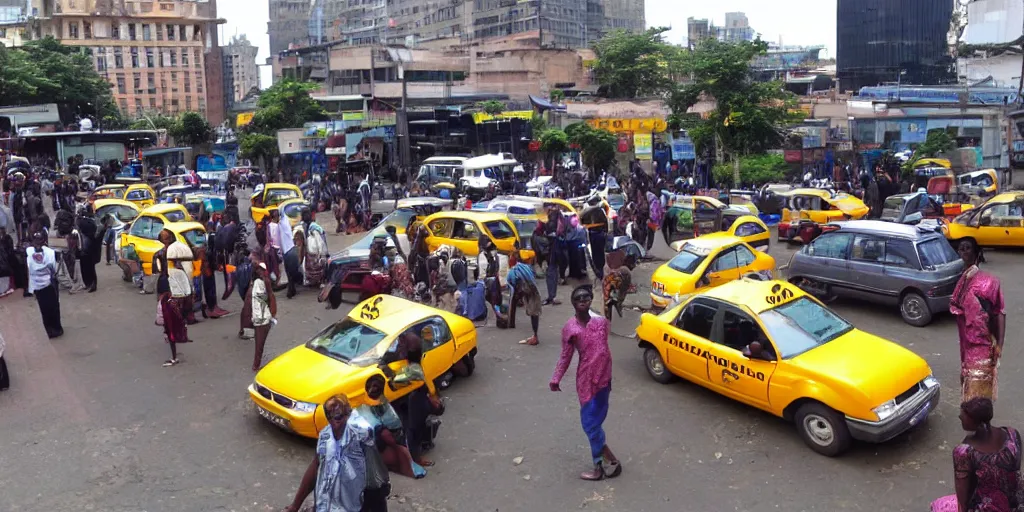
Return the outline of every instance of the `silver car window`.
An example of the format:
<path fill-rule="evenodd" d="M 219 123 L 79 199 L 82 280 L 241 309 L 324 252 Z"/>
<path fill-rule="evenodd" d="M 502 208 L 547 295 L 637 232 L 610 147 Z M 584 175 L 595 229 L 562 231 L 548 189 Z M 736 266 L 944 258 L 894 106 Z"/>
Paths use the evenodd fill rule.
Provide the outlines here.
<path fill-rule="evenodd" d="M 848 248 L 853 235 L 846 233 L 828 233 L 820 236 L 811 243 L 807 248 L 807 254 L 812 256 L 839 259 L 847 259 L 848 255 Z"/>
<path fill-rule="evenodd" d="M 854 261 L 872 263 L 881 263 L 885 262 L 885 240 L 881 238 L 871 235 L 857 234 L 854 238 L 852 247 L 850 260 Z"/>

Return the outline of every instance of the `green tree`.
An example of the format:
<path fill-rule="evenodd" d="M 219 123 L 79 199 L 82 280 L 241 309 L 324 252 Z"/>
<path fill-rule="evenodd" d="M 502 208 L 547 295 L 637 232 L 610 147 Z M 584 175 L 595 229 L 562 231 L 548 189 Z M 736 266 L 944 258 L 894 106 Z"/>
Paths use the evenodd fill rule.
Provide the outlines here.
<path fill-rule="evenodd" d="M 320 87 L 316 84 L 286 80 L 275 84 L 261 93 L 252 122 L 245 126 L 243 131 L 250 133 L 260 133 L 266 135 L 275 135 L 278 130 L 286 128 L 296 128 L 301 127 L 308 122 L 324 121 L 330 118 L 323 106 L 311 97 L 310 93 Z"/>
<path fill-rule="evenodd" d="M 540 134 L 539 140 L 540 144 L 540 149 L 545 155 L 545 161 L 551 161 L 554 168 L 554 159 L 555 155 L 569 150 L 569 143 L 568 138 L 565 132 L 557 128 L 553 128 L 547 130 Z"/>
<path fill-rule="evenodd" d="M 506 107 L 504 103 L 500 101 L 496 100 L 490 100 L 486 101 L 477 103 L 477 108 L 484 112 L 493 116 L 499 115 L 504 111 Z"/>
<path fill-rule="evenodd" d="M 172 126 L 168 132 L 169 135 L 174 138 L 176 144 L 190 146 L 197 146 L 205 144 L 212 141 L 214 136 L 214 130 L 206 119 L 200 113 L 190 111 L 182 114 Z"/>
<path fill-rule="evenodd" d="M 635 34 L 619 30 L 613 31 L 593 46 L 598 60 L 593 70 L 604 95 L 615 98 L 631 98 L 664 94 L 672 90 L 675 84 L 675 78 L 680 68 L 682 53 L 681 49 L 665 41 L 663 35 L 669 28 L 651 28 L 644 32 Z"/>
<path fill-rule="evenodd" d="M 742 155 L 762 153 L 769 149 L 780 148 L 783 141 L 783 128 L 794 119 L 788 110 L 796 104 L 795 97 L 776 82 L 758 82 L 753 79 L 750 64 L 755 57 L 767 54 L 767 44 L 759 39 L 752 42 L 731 43 L 709 39 L 702 42 L 682 60 L 682 69 L 691 78 L 690 82 L 675 89 L 668 100 L 673 113 L 682 119 L 681 123 L 694 141 L 698 154 L 714 148 L 719 152 L 719 164 L 729 159 L 734 162 L 733 182 L 740 179 L 737 163 Z M 702 118 L 685 115 L 689 108 L 704 99 L 715 100 L 715 109 Z"/>
<path fill-rule="evenodd" d="M 788 165 L 782 155 L 773 154 L 746 155 L 739 158 L 740 168 L 740 180 L 742 185 L 760 186 L 765 184 L 784 180 Z M 734 180 L 734 165 L 730 163 L 720 163 L 713 166 L 712 173 L 716 183 L 723 187 L 733 187 L 738 186 Z"/>
<path fill-rule="evenodd" d="M 594 129 L 585 123 L 575 123 L 566 127 L 565 131 L 570 143 L 579 146 L 584 165 L 599 172 L 609 170 L 614 162 L 618 136 L 604 129 Z"/>
<path fill-rule="evenodd" d="M 916 147 L 912 157 L 902 165 L 902 174 L 907 175 L 912 174 L 915 166 L 921 159 L 928 158 L 933 158 L 956 149 L 956 141 L 947 129 L 933 129 L 928 131 L 927 136 L 925 141 Z"/>
<path fill-rule="evenodd" d="M 534 137 L 538 137 L 546 130 L 548 126 L 547 122 L 541 114 L 534 112 L 532 116 L 530 121 L 532 130 Z"/>
<path fill-rule="evenodd" d="M 155 113 L 152 115 L 147 115 L 131 123 L 130 128 L 136 130 L 167 130 L 169 133 L 177 121 L 176 117 Z"/>
<path fill-rule="evenodd" d="M 258 133 L 243 133 L 238 137 L 240 157 L 260 162 L 261 169 L 269 170 L 269 164 L 273 162 L 273 159 L 279 155 L 278 145 L 276 136 L 274 136 Z"/>
<path fill-rule="evenodd" d="M 552 102 L 556 103 L 561 102 L 565 97 L 565 92 L 561 89 L 556 88 L 551 90 L 549 94 L 549 98 Z"/>

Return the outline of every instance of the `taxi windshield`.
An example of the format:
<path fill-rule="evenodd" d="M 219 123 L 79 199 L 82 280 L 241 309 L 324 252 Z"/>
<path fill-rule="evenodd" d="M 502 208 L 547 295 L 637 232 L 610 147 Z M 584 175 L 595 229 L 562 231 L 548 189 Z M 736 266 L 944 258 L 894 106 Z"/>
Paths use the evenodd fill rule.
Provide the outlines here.
<path fill-rule="evenodd" d="M 780 357 L 784 359 L 796 356 L 833 340 L 852 330 L 853 326 L 827 308 L 806 297 L 801 297 L 793 301 L 761 313 L 760 317 L 780 353 Z"/>
<path fill-rule="evenodd" d="M 164 213 L 163 215 L 167 220 L 169 222 L 180 222 L 186 220 L 186 212 L 179 210 L 171 210 Z"/>
<path fill-rule="evenodd" d="M 694 246 L 689 244 L 685 244 L 682 249 L 668 264 L 671 269 L 687 274 L 693 274 L 703 261 L 707 258 L 709 251 Z"/>
<path fill-rule="evenodd" d="M 348 362 L 360 356 L 374 348 L 386 337 L 384 333 L 369 326 L 360 323 L 350 318 L 346 318 L 325 329 L 307 342 L 306 347 L 317 352 L 339 359 L 344 362 Z"/>
<path fill-rule="evenodd" d="M 903 203 L 904 202 L 903 197 L 891 196 L 884 201 L 881 218 L 898 218 L 902 209 Z"/>
<path fill-rule="evenodd" d="M 203 230 L 197 229 L 190 229 L 182 232 L 182 236 L 189 241 L 192 246 L 197 247 L 201 247 L 205 246 L 207 241 L 206 234 Z"/>

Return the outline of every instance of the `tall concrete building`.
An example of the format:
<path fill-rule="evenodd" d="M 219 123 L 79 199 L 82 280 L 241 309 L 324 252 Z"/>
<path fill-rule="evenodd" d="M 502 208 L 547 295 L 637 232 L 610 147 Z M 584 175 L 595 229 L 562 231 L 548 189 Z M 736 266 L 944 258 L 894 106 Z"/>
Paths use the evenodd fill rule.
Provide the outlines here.
<path fill-rule="evenodd" d="M 251 89 L 260 87 L 258 68 L 256 64 L 256 58 L 259 48 L 255 46 L 244 35 L 232 37 L 228 44 L 222 47 L 223 56 L 226 63 L 225 71 L 230 71 L 232 87 L 231 92 L 232 102 L 241 101 Z"/>
<path fill-rule="evenodd" d="M 753 41 L 755 34 L 753 28 L 749 26 L 749 21 L 744 12 L 729 12 L 725 14 L 725 26 L 720 28 L 719 33 L 719 38 L 724 41 L 730 42 Z"/>
<path fill-rule="evenodd" d="M 269 0 L 269 12 L 268 31 L 271 55 L 274 55 L 293 46 L 304 46 L 310 44 L 310 0 Z"/>
<path fill-rule="evenodd" d="M 28 21 L 27 37 L 34 39 L 52 36 L 66 45 L 90 49 L 97 71 L 111 82 L 114 100 L 126 116 L 136 116 L 148 112 L 174 114 L 186 111 L 199 111 L 215 123 L 223 119 L 219 50 L 216 39 L 217 25 L 224 22 L 216 17 L 216 1 L 168 0 L 159 2 L 128 0 L 32 0 L 34 17 Z M 212 58 L 216 65 L 210 66 L 207 61 Z"/>

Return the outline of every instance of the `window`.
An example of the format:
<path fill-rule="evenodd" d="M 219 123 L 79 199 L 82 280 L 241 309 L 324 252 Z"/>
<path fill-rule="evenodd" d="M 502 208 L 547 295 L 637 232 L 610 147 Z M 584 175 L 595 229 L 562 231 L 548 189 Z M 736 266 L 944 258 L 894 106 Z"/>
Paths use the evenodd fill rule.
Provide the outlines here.
<path fill-rule="evenodd" d="M 171 72 L 170 75 L 171 87 L 171 91 L 174 92 L 178 92 L 178 88 L 177 73 L 175 72 Z"/>
<path fill-rule="evenodd" d="M 453 223 L 452 219 L 436 219 L 427 226 L 431 234 L 438 237 L 447 238 L 451 236 Z"/>
<path fill-rule="evenodd" d="M 148 216 L 144 216 L 138 218 L 132 225 L 130 232 L 131 235 L 150 240 L 156 240 L 163 227 L 162 221 L 156 218 Z M 127 196 L 130 198 L 131 194 Z"/>
<path fill-rule="evenodd" d="M 79 27 L 77 22 L 68 22 L 68 34 L 70 38 L 75 39 L 79 39 Z"/>
<path fill-rule="evenodd" d="M 139 190 L 134 190 L 126 194 L 125 200 L 130 201 L 138 201 L 152 199 L 152 197 L 147 190 L 141 189 Z M 163 226 L 161 221 L 155 218 L 154 219 L 154 224 L 159 224 L 161 230 Z M 160 231 L 158 229 L 157 233 Z"/>
<path fill-rule="evenodd" d="M 692 334 L 706 339 L 710 339 L 715 317 L 718 309 L 715 304 L 698 299 L 696 299 L 687 306 L 677 321 L 677 327 Z"/>
<path fill-rule="evenodd" d="M 163 39 L 163 25 L 159 24 L 155 24 L 156 40 L 158 41 L 162 41 Z"/>
<path fill-rule="evenodd" d="M 107 61 L 105 53 L 105 49 L 101 47 L 96 49 L 97 53 L 96 64 L 97 71 L 101 73 L 107 70 Z"/>
<path fill-rule="evenodd" d="M 126 88 L 125 77 L 122 75 L 118 75 L 116 79 L 118 92 L 120 94 L 126 94 Z"/>
<path fill-rule="evenodd" d="M 917 249 L 923 267 L 928 268 L 932 268 L 957 261 L 960 259 L 958 255 L 945 238 L 935 238 L 918 244 Z"/>
<path fill-rule="evenodd" d="M 737 260 L 737 264 L 739 268 L 745 267 L 751 264 L 755 261 L 756 257 L 752 251 L 746 247 L 742 245 L 735 247 L 736 256 Z"/>
<path fill-rule="evenodd" d="M 189 56 L 188 49 L 182 49 L 181 52 L 181 63 L 182 67 L 188 67 L 189 65 Z"/>
<path fill-rule="evenodd" d="M 137 92 L 137 91 L 141 90 L 141 76 L 138 72 L 133 75 L 133 90 Z"/>
<path fill-rule="evenodd" d="M 128 23 L 128 27 L 129 39 L 133 41 L 136 40 L 136 25 L 133 23 L 129 24 Z"/>
<path fill-rule="evenodd" d="M 172 49 L 172 50 L 169 51 L 169 58 L 170 66 L 173 67 L 177 67 L 177 52 Z"/>
<path fill-rule="evenodd" d="M 151 40 L 151 29 L 149 24 L 144 24 L 142 25 L 143 33 L 143 40 L 147 41 Z"/>
<path fill-rule="evenodd" d="M 203 91 L 203 85 L 202 76 L 200 72 L 196 72 L 196 92 L 198 93 L 202 93 Z"/>
<path fill-rule="evenodd" d="M 436 317 L 420 323 L 406 330 L 402 336 L 414 336 L 419 338 L 422 342 L 422 348 L 424 353 L 439 347 L 452 340 L 450 330 L 444 320 Z"/>
<path fill-rule="evenodd" d="M 828 233 L 820 236 L 811 243 L 806 249 L 806 253 L 811 256 L 839 259 L 847 259 L 848 247 L 853 236 L 847 233 Z"/>
<path fill-rule="evenodd" d="M 184 79 L 184 92 L 188 93 L 191 92 L 191 84 L 190 75 L 186 72 L 183 77 Z"/>
<path fill-rule="evenodd" d="M 194 55 L 193 63 L 194 67 L 199 68 L 201 65 L 200 50 L 195 48 L 193 56 Z"/>
<path fill-rule="evenodd" d="M 119 69 L 123 69 L 123 50 L 119 47 L 115 47 L 114 52 L 115 68 Z"/>
<path fill-rule="evenodd" d="M 111 39 L 121 39 L 120 26 L 118 23 L 111 21 Z"/>
<path fill-rule="evenodd" d="M 143 109 L 142 99 L 136 98 L 135 101 L 135 112 L 137 115 L 142 113 Z"/>
<path fill-rule="evenodd" d="M 149 107 L 154 110 L 157 108 L 156 99 L 151 97 L 149 100 Z"/>
<path fill-rule="evenodd" d="M 735 231 L 735 236 L 740 237 L 746 237 L 764 233 L 765 231 L 761 226 L 755 223 L 751 222 L 748 222 L 738 225 Z"/>
<path fill-rule="evenodd" d="M 92 26 L 90 22 L 86 21 L 84 22 L 83 23 L 83 30 L 85 39 L 92 39 Z"/>
<path fill-rule="evenodd" d="M 192 111 L 192 96 L 186 96 L 185 101 L 186 107 L 186 111 Z"/>
<path fill-rule="evenodd" d="M 323 330 L 306 343 L 306 347 L 316 352 L 344 361 L 349 361 L 360 356 L 376 347 L 387 337 L 384 333 L 369 326 L 362 324 L 351 318 L 347 318 Z"/>
<path fill-rule="evenodd" d="M 734 247 L 723 252 L 713 260 L 711 264 L 707 269 L 711 272 L 720 272 L 739 268 L 738 255 L 737 247 Z"/>
<path fill-rule="evenodd" d="M 132 68 L 139 68 L 139 53 L 137 47 L 132 47 L 130 51 L 131 51 L 131 58 Z"/>
<path fill-rule="evenodd" d="M 200 41 L 202 36 L 202 33 L 200 25 L 194 25 L 193 30 L 193 36 L 192 40 L 195 41 Z"/>
<path fill-rule="evenodd" d="M 720 339 L 713 340 L 718 344 L 725 346 L 741 352 L 752 342 L 759 341 L 767 352 L 773 352 L 771 345 L 761 330 L 760 326 L 751 318 L 745 314 L 726 308 L 723 315 L 723 327 Z"/>
<path fill-rule="evenodd" d="M 160 6 L 160 10 L 165 11 L 173 11 L 174 9 L 174 4 L 170 3 L 161 3 Z"/>
<path fill-rule="evenodd" d="M 155 67 L 154 56 L 154 49 L 150 47 L 146 47 L 146 63 L 147 67 L 151 68 Z"/>
<path fill-rule="evenodd" d="M 174 25 L 167 25 L 167 40 L 170 41 L 175 41 L 175 29 Z"/>
<path fill-rule="evenodd" d="M 870 263 L 883 263 L 885 260 L 885 241 L 884 239 L 869 235 L 858 234 L 854 237 L 850 260 L 854 261 Z"/>
<path fill-rule="evenodd" d="M 479 240 L 479 232 L 474 222 L 466 220 L 455 220 L 451 238 L 469 240 Z"/>
<path fill-rule="evenodd" d="M 916 255 L 913 244 L 910 240 L 893 238 L 886 241 L 885 256 L 884 260 L 886 265 L 914 269 L 918 268 Z"/>
<path fill-rule="evenodd" d="M 186 35 L 185 25 L 180 25 L 178 26 L 179 32 L 179 41 L 185 41 L 187 40 Z"/>
<path fill-rule="evenodd" d="M 148 73 L 147 78 L 147 83 L 148 89 L 150 94 L 155 94 L 156 90 L 155 77 L 154 73 Z"/>
<path fill-rule="evenodd" d="M 501 240 L 513 238 L 515 237 L 515 231 L 505 221 L 494 221 L 485 223 L 485 226 L 495 240 Z"/>
<path fill-rule="evenodd" d="M 785 358 L 793 357 L 839 337 L 852 330 L 853 326 L 827 308 L 805 296 L 770 310 L 762 312 L 759 316 L 780 352 L 780 357 Z"/>
<path fill-rule="evenodd" d="M 120 109 L 123 113 L 127 113 L 128 109 L 128 105 L 127 100 L 123 98 L 119 100 L 119 105 Z"/>
<path fill-rule="evenodd" d="M 672 269 L 685 274 L 693 274 L 696 270 L 705 260 L 710 252 L 707 249 L 690 243 L 684 243 L 679 253 L 669 261 L 668 265 Z"/>

